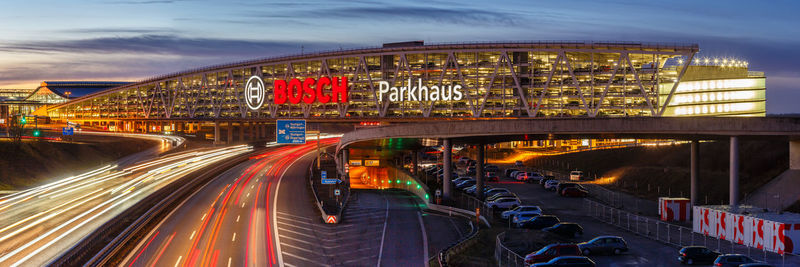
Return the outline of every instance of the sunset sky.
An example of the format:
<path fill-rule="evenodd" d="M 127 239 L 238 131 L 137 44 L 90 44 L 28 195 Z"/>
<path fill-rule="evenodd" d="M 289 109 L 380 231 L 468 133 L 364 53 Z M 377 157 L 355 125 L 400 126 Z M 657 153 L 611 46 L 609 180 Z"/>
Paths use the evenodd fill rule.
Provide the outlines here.
<path fill-rule="evenodd" d="M 800 113 L 800 20 L 800 1 L 450 1 L 242 1 L 164 0 L 76 1 L 6 0 L 0 10 L 0 88 L 35 88 L 42 80 L 114 80 L 131 81 L 192 68 L 250 59 L 317 51 L 376 46 L 388 42 L 423 40 L 427 43 L 483 41 L 560 40 L 600 40 L 699 43 L 701 50 L 699 56 L 737 58 L 750 62 L 750 69 L 767 73 L 767 113 Z"/>

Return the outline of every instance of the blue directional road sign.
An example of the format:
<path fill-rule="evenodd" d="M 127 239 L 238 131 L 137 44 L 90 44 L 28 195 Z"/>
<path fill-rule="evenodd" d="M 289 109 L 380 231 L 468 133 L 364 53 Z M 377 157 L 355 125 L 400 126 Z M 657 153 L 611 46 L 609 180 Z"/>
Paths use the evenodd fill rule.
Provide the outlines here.
<path fill-rule="evenodd" d="M 277 140 L 275 141 L 279 144 L 306 144 L 306 120 L 276 120 L 276 134 Z"/>
<path fill-rule="evenodd" d="M 327 172 L 325 171 L 321 171 L 321 179 L 327 179 Z"/>
<path fill-rule="evenodd" d="M 70 127 L 63 127 L 62 130 L 62 135 L 66 136 L 73 135 L 74 133 L 74 128 Z"/>
<path fill-rule="evenodd" d="M 322 179 L 320 183 L 326 185 L 324 184 L 331 185 L 341 183 L 342 181 L 338 179 Z"/>

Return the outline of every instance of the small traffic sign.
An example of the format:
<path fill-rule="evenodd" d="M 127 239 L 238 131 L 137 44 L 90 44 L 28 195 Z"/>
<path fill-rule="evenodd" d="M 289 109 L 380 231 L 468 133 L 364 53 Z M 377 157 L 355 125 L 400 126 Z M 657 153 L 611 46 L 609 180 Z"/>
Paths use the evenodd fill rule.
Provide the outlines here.
<path fill-rule="evenodd" d="M 337 223 L 336 218 L 334 215 L 327 215 L 326 222 L 326 223 L 333 224 Z"/>
<path fill-rule="evenodd" d="M 334 195 L 336 196 L 340 196 L 341 194 L 341 190 L 339 189 L 335 189 L 334 191 Z"/>
<path fill-rule="evenodd" d="M 327 172 L 325 171 L 321 171 L 321 179 L 327 179 Z"/>
<path fill-rule="evenodd" d="M 321 184 L 337 184 L 342 182 L 341 180 L 337 179 L 322 179 L 321 182 Z"/>

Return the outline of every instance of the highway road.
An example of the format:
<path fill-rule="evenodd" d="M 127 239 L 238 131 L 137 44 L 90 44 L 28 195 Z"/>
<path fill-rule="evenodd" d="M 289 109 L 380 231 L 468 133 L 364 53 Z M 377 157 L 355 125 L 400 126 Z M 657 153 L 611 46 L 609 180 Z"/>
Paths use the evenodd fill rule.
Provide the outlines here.
<path fill-rule="evenodd" d="M 127 266 L 313 266 L 372 265 L 395 266 L 423 265 L 426 254 L 422 223 L 415 200 L 404 192 L 366 190 L 354 192 L 340 224 L 323 224 L 308 187 L 308 167 L 314 157 L 316 142 L 304 145 L 275 147 L 263 154 L 226 171 L 193 194 L 168 215 L 132 249 L 120 265 Z M 339 139 L 322 140 L 324 146 L 335 144 Z"/>
<path fill-rule="evenodd" d="M 252 147 L 242 145 L 237 146 L 214 148 L 204 148 L 171 154 L 157 159 L 141 162 L 124 167 L 109 165 L 82 174 L 59 179 L 54 182 L 0 198 L 0 266 L 39 266 L 47 263 L 54 257 L 61 254 L 82 238 L 107 221 L 150 194 L 193 171 L 250 151 Z"/>

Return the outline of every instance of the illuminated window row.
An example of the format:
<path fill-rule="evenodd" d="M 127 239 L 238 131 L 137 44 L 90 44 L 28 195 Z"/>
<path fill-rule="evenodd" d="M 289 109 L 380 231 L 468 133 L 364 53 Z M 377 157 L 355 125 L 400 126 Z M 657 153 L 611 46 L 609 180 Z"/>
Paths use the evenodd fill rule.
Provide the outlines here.
<path fill-rule="evenodd" d="M 764 95 L 763 91 L 758 92 L 750 90 L 748 91 L 733 91 L 717 92 L 701 93 L 683 94 L 675 95 L 669 105 L 674 105 L 698 103 L 721 101 L 750 100 L 763 99 Z"/>

